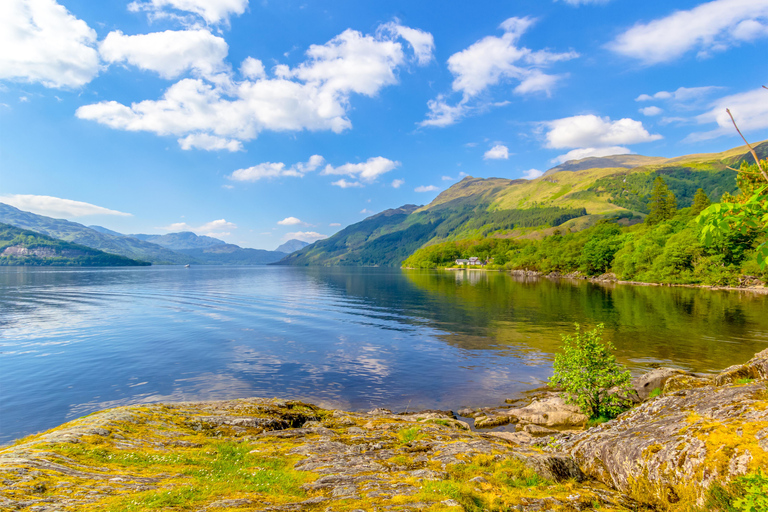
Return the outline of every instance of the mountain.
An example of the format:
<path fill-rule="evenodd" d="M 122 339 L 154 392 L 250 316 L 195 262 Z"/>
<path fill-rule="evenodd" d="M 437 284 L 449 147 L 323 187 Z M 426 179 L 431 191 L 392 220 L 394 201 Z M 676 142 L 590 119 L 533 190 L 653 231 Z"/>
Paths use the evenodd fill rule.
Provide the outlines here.
<path fill-rule="evenodd" d="M 79 266 L 137 266 L 150 265 L 146 262 L 138 261 L 87 247 L 55 239 L 46 235 L 4 224 L 0 224 L 0 266 L 13 265 L 27 266 L 54 265 Z"/>
<path fill-rule="evenodd" d="M 199 236 L 191 232 L 179 232 L 161 235 L 139 234 L 132 234 L 127 236 L 162 246 L 168 249 L 174 250 L 189 249 L 202 249 L 219 245 L 225 245 L 227 242 L 208 236 Z"/>
<path fill-rule="evenodd" d="M 184 264 L 192 262 L 192 258 L 187 255 L 177 253 L 158 245 L 133 238 L 106 234 L 77 223 L 61 219 L 56 219 L 23 211 L 6 204 L 0 202 L 0 222 L 24 229 L 47 235 L 51 237 L 91 248 L 137 260 L 160 264 Z"/>
<path fill-rule="evenodd" d="M 89 225 L 88 228 L 92 229 L 101 233 L 114 236 L 121 237 L 126 236 L 121 233 L 117 232 L 101 226 L 95 225 Z"/>
<path fill-rule="evenodd" d="M 244 248 L 231 244 L 219 244 L 208 247 L 188 249 L 178 249 L 177 252 L 190 257 L 194 259 L 196 263 L 216 265 L 263 265 L 273 263 L 279 261 L 288 255 L 284 252 L 272 251 Z"/>
<path fill-rule="evenodd" d="M 300 240 L 295 239 L 291 239 L 277 247 L 275 251 L 284 253 L 289 254 L 299 250 L 310 244 Z"/>
<path fill-rule="evenodd" d="M 532 180 L 493 178 L 486 179 L 467 177 L 440 194 L 427 206 L 408 205 L 376 214 L 346 228 L 327 239 L 322 240 L 289 255 L 278 263 L 286 265 L 320 265 L 397 266 L 416 249 L 443 241 L 492 237 L 500 238 L 539 237 L 552 233 L 555 229 L 576 231 L 588 227 L 605 218 L 621 219 L 623 223 L 638 222 L 646 215 L 655 177 L 662 176 L 675 196 L 680 208 L 690 206 L 697 189 L 702 187 L 712 201 L 718 201 L 722 194 L 736 191 L 735 172 L 731 169 L 752 158 L 745 145 L 720 153 L 689 155 L 673 158 L 621 155 L 572 161 L 549 170 L 542 177 Z M 768 158 L 768 140 L 754 147 L 760 158 Z"/>

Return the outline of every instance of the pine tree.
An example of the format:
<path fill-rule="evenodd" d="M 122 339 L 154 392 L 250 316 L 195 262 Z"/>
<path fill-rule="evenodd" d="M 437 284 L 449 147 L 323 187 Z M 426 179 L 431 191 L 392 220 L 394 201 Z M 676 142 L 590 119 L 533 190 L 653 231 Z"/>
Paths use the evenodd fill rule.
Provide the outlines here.
<path fill-rule="evenodd" d="M 696 192 L 691 209 L 692 214 L 698 214 L 710 205 L 711 203 L 707 195 L 701 187 Z"/>
<path fill-rule="evenodd" d="M 645 221 L 650 224 L 655 224 L 673 217 L 677 209 L 677 204 L 675 196 L 668 188 L 665 182 L 661 176 L 657 176 L 655 180 L 649 204 L 649 214 Z"/>

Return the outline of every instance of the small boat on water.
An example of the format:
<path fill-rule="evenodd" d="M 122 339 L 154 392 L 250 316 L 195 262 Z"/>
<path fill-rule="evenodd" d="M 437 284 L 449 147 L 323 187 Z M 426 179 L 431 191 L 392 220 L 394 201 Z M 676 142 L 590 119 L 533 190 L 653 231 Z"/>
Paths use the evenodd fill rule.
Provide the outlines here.
<path fill-rule="evenodd" d="M 183 267 L 186 268 L 190 268 L 190 264 L 187 264 Z"/>

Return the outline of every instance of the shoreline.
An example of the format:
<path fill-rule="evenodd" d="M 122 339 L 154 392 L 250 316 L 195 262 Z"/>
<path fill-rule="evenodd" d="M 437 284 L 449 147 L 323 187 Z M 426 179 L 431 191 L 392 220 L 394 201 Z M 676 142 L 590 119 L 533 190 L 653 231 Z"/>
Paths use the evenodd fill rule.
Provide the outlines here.
<path fill-rule="evenodd" d="M 658 283 L 620 280 L 613 277 L 602 277 L 614 274 L 605 274 L 595 277 L 590 277 L 577 272 L 566 274 L 553 273 L 547 274 L 539 271 L 517 269 L 511 270 L 501 269 L 468 268 L 446 267 L 439 267 L 428 269 L 419 269 L 411 267 L 399 267 L 404 270 L 432 270 L 455 271 L 496 272 L 506 272 L 515 277 L 536 278 L 546 278 L 552 280 L 560 280 L 585 281 L 605 285 L 614 284 L 641 286 L 669 287 L 706 289 L 714 291 L 732 291 L 749 292 L 759 294 L 768 294 L 768 285 L 725 286 L 698 284 Z"/>

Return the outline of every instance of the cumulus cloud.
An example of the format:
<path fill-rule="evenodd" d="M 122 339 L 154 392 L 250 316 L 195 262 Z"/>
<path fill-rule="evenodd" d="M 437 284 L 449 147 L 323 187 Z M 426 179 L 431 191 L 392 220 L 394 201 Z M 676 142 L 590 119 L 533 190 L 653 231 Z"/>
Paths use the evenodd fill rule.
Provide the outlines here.
<path fill-rule="evenodd" d="M 607 117 L 601 117 L 594 115 L 579 115 L 547 122 L 542 125 L 548 129 L 546 136 L 546 147 L 558 149 L 569 148 L 576 148 L 564 155 L 557 156 L 554 160 L 561 163 L 568 160 L 585 158 L 589 156 L 606 156 L 616 154 L 626 154 L 632 152 L 623 145 L 654 141 L 663 138 L 658 134 L 651 134 L 643 127 L 642 122 L 627 118 L 612 121 Z"/>
<path fill-rule="evenodd" d="M 671 108 L 677 110 L 691 110 L 698 109 L 706 105 L 707 98 L 717 91 L 723 89 L 723 87 L 713 86 L 705 86 L 701 87 L 691 87 L 693 88 L 680 87 L 674 91 L 660 91 L 653 94 L 641 94 L 634 100 L 640 102 L 654 101 L 665 102 Z"/>
<path fill-rule="evenodd" d="M 697 6 L 690 10 L 677 11 L 666 17 L 654 20 L 648 23 L 639 23 L 616 38 L 607 47 L 613 51 L 639 60 L 648 65 L 669 62 L 681 57 L 690 51 L 696 50 L 698 58 L 705 58 L 712 53 L 726 50 L 743 42 L 752 41 L 762 37 L 768 37 L 768 0 L 715 0 Z"/>
<path fill-rule="evenodd" d="M 12 194 L 0 196 L 0 202 L 13 206 L 21 210 L 31 212 L 36 214 L 58 218 L 68 218 L 98 215 L 132 216 L 132 214 L 109 209 L 88 203 L 49 196 L 35 195 Z"/>
<path fill-rule="evenodd" d="M 656 106 L 648 106 L 650 107 L 646 107 L 639 109 L 639 112 L 646 116 L 650 117 L 660 115 L 663 111 L 664 110 Z"/>
<path fill-rule="evenodd" d="M 563 163 L 570 160 L 578 160 L 590 157 L 602 157 L 607 156 L 628 154 L 632 152 L 628 148 L 620 146 L 611 146 L 609 147 L 604 147 L 594 148 L 590 147 L 586 148 L 581 148 L 572 150 L 565 154 L 559 156 L 552 160 L 553 163 Z"/>
<path fill-rule="evenodd" d="M 488 36 L 474 43 L 467 48 L 452 55 L 448 60 L 448 68 L 454 77 L 452 88 L 454 92 L 461 93 L 462 97 L 455 105 L 450 105 L 443 94 L 427 103 L 429 111 L 425 120 L 419 126 L 446 126 L 454 123 L 471 112 L 475 107 L 469 102 L 490 87 L 503 82 L 518 83 L 512 92 L 520 95 L 542 92 L 549 95 L 555 84 L 562 76 L 546 74 L 542 70 L 557 62 L 579 57 L 576 52 L 555 53 L 545 50 L 534 51 L 518 45 L 519 40 L 535 21 L 530 18 L 513 17 L 504 21 L 499 28 L 505 32 L 501 37 Z"/>
<path fill-rule="evenodd" d="M 723 97 L 713 102 L 708 111 L 696 117 L 697 121 L 702 124 L 716 123 L 719 127 L 710 131 L 693 133 L 686 138 L 687 141 L 696 141 L 707 140 L 726 135 L 736 135 L 730 118 L 726 112 L 726 108 L 730 110 L 742 132 L 748 132 L 768 128 L 768 91 L 762 88 L 752 90 Z"/>
<path fill-rule="evenodd" d="M 381 29 L 389 31 L 404 39 L 409 43 L 413 50 L 417 63 L 422 66 L 427 64 L 433 59 L 434 46 L 434 37 L 429 33 L 416 29 L 400 25 L 399 23 L 391 22 L 382 26 Z"/>
<path fill-rule="evenodd" d="M 262 62 L 252 58 L 244 59 L 240 70 L 243 80 L 237 81 L 228 73 L 213 74 L 218 68 L 218 55 L 226 50 L 226 44 L 202 30 L 182 32 L 197 33 L 200 39 L 188 54 L 200 53 L 206 57 L 198 60 L 183 58 L 167 73 L 172 74 L 184 69 L 197 70 L 198 77 L 183 79 L 169 87 L 160 99 L 142 101 L 127 106 L 112 100 L 81 106 L 76 113 L 78 118 L 95 121 L 114 129 L 151 132 L 162 136 L 175 135 L 189 147 L 200 147 L 204 149 L 238 149 L 233 141 L 245 142 L 254 139 L 264 130 L 275 131 L 329 130 L 339 134 L 353 125 L 347 116 L 352 94 L 375 96 L 384 87 L 397 83 L 397 69 L 406 63 L 405 52 L 397 34 L 389 30 L 379 30 L 374 37 L 349 29 L 322 45 L 313 45 L 306 51 L 306 60 L 293 69 L 281 63 L 273 67 L 271 76 L 267 76 Z M 122 52 L 114 57 L 138 63 L 149 69 L 158 70 L 163 66 L 138 51 Z M 206 135 L 227 141 L 204 140 L 205 144 L 198 146 L 186 139 L 190 136 Z"/>
<path fill-rule="evenodd" d="M 361 183 L 356 181 L 348 181 L 342 178 L 342 179 L 332 182 L 331 185 L 339 187 L 343 189 L 350 188 L 359 188 L 365 186 Z"/>
<path fill-rule="evenodd" d="M 128 5 L 128 10 L 134 12 L 147 11 L 153 18 L 162 18 L 164 14 L 168 13 L 168 9 L 192 13 L 204 19 L 207 23 L 216 24 L 224 22 L 228 22 L 230 16 L 243 14 L 248 4 L 248 0 L 151 0 L 143 2 L 137 0 Z"/>
<path fill-rule="evenodd" d="M 509 159 L 509 154 L 508 147 L 504 145 L 499 144 L 494 146 L 490 149 L 484 153 L 483 159 Z"/>
<path fill-rule="evenodd" d="M 175 78 L 192 69 L 201 76 L 209 76 L 226 70 L 225 59 L 228 52 L 228 46 L 224 39 L 213 35 L 208 30 L 199 29 L 195 30 L 168 31 L 136 35 L 125 35 L 120 31 L 111 31 L 99 45 L 100 56 L 107 63 L 127 63 L 144 70 L 152 71 L 167 79 Z"/>
<path fill-rule="evenodd" d="M 227 236 L 231 234 L 228 230 L 237 228 L 236 224 L 229 222 L 224 219 L 219 219 L 204 224 L 200 226 L 194 227 L 186 223 L 186 222 L 174 223 L 164 227 L 158 228 L 169 232 L 191 231 L 199 235 L 218 236 Z"/>
<path fill-rule="evenodd" d="M 349 186 L 361 186 L 362 183 L 372 183 L 380 176 L 402 165 L 399 161 L 393 161 L 380 156 L 369 158 L 366 162 L 356 163 L 349 163 L 336 167 L 329 164 L 325 167 L 321 174 L 326 175 L 346 175 L 358 180 L 361 183 L 353 185 L 342 180 L 332 184 L 345 188 Z M 346 185 L 340 184 L 343 181 Z"/>
<path fill-rule="evenodd" d="M 434 191 L 439 190 L 439 187 L 433 185 L 429 185 L 427 186 L 419 186 L 414 189 L 415 192 L 430 192 Z"/>
<path fill-rule="evenodd" d="M 300 231 L 298 232 L 287 233 L 281 238 L 285 241 L 295 239 L 309 243 L 312 243 L 318 240 L 328 238 L 328 236 L 326 235 L 311 231 L 304 232 Z"/>
<path fill-rule="evenodd" d="M 405 182 L 405 180 L 401 179 L 396 179 L 392 181 L 391 186 L 396 189 L 403 185 Z"/>
<path fill-rule="evenodd" d="M 290 225 L 294 225 L 305 224 L 300 219 L 291 216 L 277 222 L 277 224 L 286 226 Z"/>
<path fill-rule="evenodd" d="M 66 8 L 52 0 L 4 0 L 0 5 L 0 79 L 7 79 L 39 83 L 50 88 L 79 87 L 91 81 L 99 72 L 99 57 L 95 48 L 96 32 L 85 23 L 68 12 Z"/>
<path fill-rule="evenodd" d="M 526 179 L 530 180 L 535 179 L 543 175 L 544 173 L 543 171 L 533 168 L 523 172 L 523 178 Z"/>
<path fill-rule="evenodd" d="M 235 181 L 242 181 L 253 182 L 267 178 L 274 178 L 287 176 L 292 177 L 303 177 L 306 173 L 314 171 L 326 161 L 321 155 L 312 155 L 306 163 L 299 162 L 288 168 L 281 162 L 264 162 L 251 167 L 237 170 L 232 173 L 228 178 Z"/>
<path fill-rule="evenodd" d="M 210 151 L 227 150 L 231 152 L 240 151 L 244 149 L 241 141 L 219 137 L 203 133 L 196 133 L 178 139 L 178 143 L 183 150 L 190 150 L 194 148 Z"/>
<path fill-rule="evenodd" d="M 339 227 L 342 225 L 339 223 L 330 223 L 329 226 L 334 227 Z"/>

